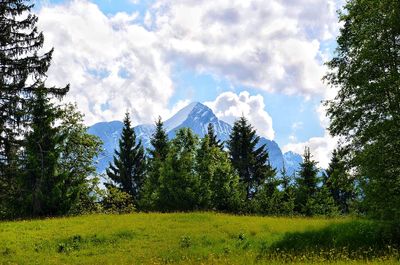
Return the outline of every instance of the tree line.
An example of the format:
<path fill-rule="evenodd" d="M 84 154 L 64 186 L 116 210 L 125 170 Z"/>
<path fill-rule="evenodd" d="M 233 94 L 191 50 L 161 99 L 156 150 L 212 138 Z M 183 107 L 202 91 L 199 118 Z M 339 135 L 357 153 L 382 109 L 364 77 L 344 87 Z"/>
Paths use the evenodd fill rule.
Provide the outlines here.
<path fill-rule="evenodd" d="M 308 149 L 304 152 L 304 161 L 301 165 L 297 177 L 287 175 L 284 168 L 280 174 L 270 165 L 268 153 L 265 145 L 259 145 L 259 136 L 244 116 L 235 122 L 229 139 L 226 144 L 217 139 L 212 123 L 208 125 L 208 131 L 201 139 L 188 128 L 179 129 L 173 139 L 169 140 L 160 117 L 156 123 L 156 128 L 151 138 L 151 146 L 147 156 L 140 140 L 136 139 L 135 132 L 131 125 L 129 114 L 127 113 L 124 120 L 124 125 L 118 149 L 115 153 L 114 159 L 107 170 L 108 181 L 107 186 L 109 196 L 121 198 L 117 205 L 129 206 L 128 210 L 137 209 L 144 211 L 159 211 L 163 212 L 176 211 L 211 210 L 243 214 L 286 215 L 329 215 L 346 214 L 356 209 L 357 193 L 354 179 L 346 173 L 339 155 L 336 151 L 328 170 L 322 176 Z M 120 207 L 121 212 L 128 211 Z M 114 207 L 111 204 L 105 207 Z"/>
<path fill-rule="evenodd" d="M 259 146 L 257 133 L 243 116 L 235 122 L 230 138 L 225 144 L 218 141 L 213 127 L 209 126 L 207 135 L 201 139 L 189 129 L 178 130 L 174 139 L 168 139 L 160 118 L 156 123 L 156 130 L 151 140 L 151 148 L 147 151 L 136 137 L 127 114 L 124 121 L 124 129 L 114 159 L 106 173 L 108 179 L 105 189 L 101 189 L 93 161 L 101 152 L 101 141 L 88 133 L 83 123 L 83 116 L 73 104 L 61 104 L 61 100 L 68 92 L 70 87 L 52 87 L 46 85 L 46 73 L 50 66 L 53 50 L 41 53 L 44 37 L 36 26 L 38 19 L 31 11 L 33 6 L 27 0 L 5 0 L 0 2 L 0 218 L 22 218 L 76 214 L 87 212 L 170 211 L 214 210 L 223 212 L 280 215 L 325 215 L 359 213 L 385 220 L 400 220 L 400 103 L 400 5 L 398 0 L 366 1 L 348 0 L 338 18 L 342 25 L 337 41 L 337 49 L 331 61 L 327 63 L 329 70 L 323 80 L 338 90 L 336 97 L 325 102 L 331 123 L 328 129 L 332 135 L 340 138 L 339 146 L 333 153 L 329 167 L 322 174 L 307 147 L 297 176 L 288 176 L 283 168 L 281 173 L 271 167 L 265 146 Z"/>

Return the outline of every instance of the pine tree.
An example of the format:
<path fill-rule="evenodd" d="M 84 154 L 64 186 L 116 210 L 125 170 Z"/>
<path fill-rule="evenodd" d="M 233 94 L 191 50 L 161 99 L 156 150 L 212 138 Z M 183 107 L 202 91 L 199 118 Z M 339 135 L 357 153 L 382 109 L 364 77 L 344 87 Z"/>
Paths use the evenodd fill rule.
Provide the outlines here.
<path fill-rule="evenodd" d="M 59 115 L 55 106 L 51 103 L 44 89 L 35 91 L 35 102 L 31 108 L 32 122 L 30 126 L 32 131 L 29 132 L 26 138 L 26 152 L 25 172 L 24 177 L 20 180 L 22 184 L 22 194 L 24 203 L 21 208 L 25 208 L 24 214 L 30 216 L 35 216 L 54 215 L 62 213 L 62 207 L 63 201 L 61 189 L 63 185 L 64 177 L 58 170 L 58 160 L 60 156 L 60 151 L 59 147 L 63 141 L 58 128 L 53 125 Z"/>
<path fill-rule="evenodd" d="M 169 142 L 167 134 L 163 126 L 163 122 L 160 116 L 156 122 L 156 129 L 152 136 L 150 140 L 152 147 L 149 151 L 150 156 L 148 166 L 148 176 L 144 184 L 142 194 L 142 198 L 140 203 L 142 208 L 148 210 L 155 210 L 158 206 L 159 190 L 160 182 L 161 168 L 168 154 L 169 150 Z"/>
<path fill-rule="evenodd" d="M 144 150 L 140 140 L 137 144 L 136 141 L 136 136 L 133 128 L 131 128 L 131 122 L 129 117 L 129 113 L 126 113 L 121 138 L 119 141 L 119 150 L 115 150 L 115 154 L 113 162 L 106 171 L 107 174 L 110 179 L 121 188 L 121 190 L 131 195 L 135 202 L 139 201 L 140 190 L 145 179 L 146 164 Z"/>
<path fill-rule="evenodd" d="M 269 162 L 269 156 L 265 145 L 257 147 L 260 137 L 256 135 L 256 132 L 244 117 L 242 117 L 235 122 L 228 143 L 228 147 L 233 167 L 236 169 L 239 175 L 241 183 L 246 187 L 246 199 L 251 200 L 257 192 L 260 186 L 264 185 L 267 180 L 274 178 L 275 174 L 275 170 L 271 166 Z"/>
<path fill-rule="evenodd" d="M 13 201 L 17 191 L 17 182 L 16 178 L 20 177 L 20 172 L 21 168 L 20 161 L 21 151 L 23 142 L 21 140 L 31 117 L 27 111 L 31 101 L 35 98 L 33 95 L 34 91 L 40 87 L 43 89 L 42 83 L 50 64 L 53 50 L 40 55 L 37 52 L 42 48 L 44 39 L 43 34 L 38 31 L 36 25 L 38 18 L 30 12 L 33 6 L 28 0 L 5 0 L 0 2 L 0 210 L 5 208 L 4 203 L 8 201 Z M 63 96 L 68 90 L 68 86 L 64 88 L 46 88 L 46 93 L 52 95 Z"/>
<path fill-rule="evenodd" d="M 284 165 L 281 171 L 282 181 L 281 179 L 282 198 L 281 205 L 281 209 L 280 213 L 284 215 L 292 215 L 294 214 L 295 202 L 295 190 L 292 183 L 292 180 L 296 179 L 295 174 L 292 177 L 288 175 L 286 169 L 285 165 Z"/>
<path fill-rule="evenodd" d="M 216 133 L 215 135 L 214 127 L 212 123 L 209 123 L 207 129 L 207 133 L 209 140 L 209 144 L 210 146 L 214 146 L 219 148 L 223 151 L 224 145 L 225 144 L 218 139 Z"/>
<path fill-rule="evenodd" d="M 336 149 L 335 149 L 332 154 L 331 162 L 330 162 L 329 166 L 324 175 L 324 185 L 330 193 L 339 209 L 344 214 L 349 213 L 350 203 L 354 200 L 356 195 L 354 178 L 347 172 L 346 166 L 343 160 L 342 152 Z"/>
<path fill-rule="evenodd" d="M 297 187 L 296 206 L 296 210 L 300 213 L 309 216 L 313 215 L 313 205 L 317 192 L 318 177 L 317 176 L 318 172 L 317 163 L 314 159 L 313 161 L 310 151 L 310 149 L 306 147 L 303 157 L 303 161 L 300 165 L 299 175 L 296 181 Z"/>

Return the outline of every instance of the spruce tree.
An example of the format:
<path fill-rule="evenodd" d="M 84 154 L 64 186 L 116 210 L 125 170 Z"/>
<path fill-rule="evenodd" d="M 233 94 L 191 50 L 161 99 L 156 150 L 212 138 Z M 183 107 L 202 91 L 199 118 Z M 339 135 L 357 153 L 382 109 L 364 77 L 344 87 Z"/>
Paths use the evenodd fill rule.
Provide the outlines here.
<path fill-rule="evenodd" d="M 58 160 L 60 156 L 60 146 L 63 140 L 58 129 L 54 124 L 59 114 L 55 106 L 51 103 L 46 93 L 45 89 L 35 91 L 35 100 L 31 110 L 32 121 L 30 125 L 31 131 L 27 135 L 26 139 L 25 162 L 25 173 L 20 181 L 22 184 L 21 196 L 24 203 L 21 208 L 26 210 L 22 214 L 30 216 L 49 216 L 63 213 L 63 202 L 62 191 L 65 175 L 60 174 L 58 170 Z"/>
<path fill-rule="evenodd" d="M 237 171 L 239 175 L 241 183 L 245 186 L 246 192 L 246 199 L 251 200 L 257 192 L 260 186 L 264 185 L 267 180 L 274 178 L 275 174 L 275 170 L 271 166 L 269 162 L 269 156 L 265 145 L 257 147 L 260 137 L 256 135 L 256 132 L 248 122 L 246 118 L 242 117 L 235 122 L 228 143 L 228 147 L 231 160 L 233 166 Z"/>
<path fill-rule="evenodd" d="M 113 162 L 106 171 L 106 173 L 111 180 L 123 191 L 131 195 L 135 202 L 135 203 L 139 201 L 140 190 L 145 179 L 146 164 L 144 150 L 140 140 L 136 144 L 136 136 L 133 128 L 131 128 L 131 122 L 129 117 L 129 113 L 126 113 L 124 120 L 124 125 L 119 143 L 119 150 L 115 150 L 115 154 Z"/>
<path fill-rule="evenodd" d="M 324 185 L 330 193 L 341 212 L 343 214 L 349 213 L 349 209 L 352 201 L 354 200 L 356 195 L 354 178 L 347 172 L 345 161 L 343 160 L 343 156 L 340 150 L 335 149 L 332 154 L 331 162 L 330 162 L 329 166 L 324 175 Z"/>
<path fill-rule="evenodd" d="M 143 209 L 148 210 L 155 210 L 158 206 L 159 190 L 160 182 L 161 168 L 168 154 L 169 150 L 169 142 L 167 134 L 163 126 L 163 123 L 161 117 L 159 117 L 155 124 L 156 128 L 150 140 L 152 147 L 148 151 L 150 155 L 148 161 L 148 176 L 145 181 L 142 192 L 142 196 L 140 204 Z"/>
<path fill-rule="evenodd" d="M 207 129 L 208 141 L 210 146 L 214 146 L 220 148 L 222 150 L 224 147 L 224 143 L 220 140 L 218 139 L 216 133 L 215 135 L 214 127 L 212 123 L 209 123 Z"/>
<path fill-rule="evenodd" d="M 35 98 L 33 95 L 34 91 L 40 86 L 44 89 L 41 85 L 48 69 L 49 68 L 53 50 L 39 55 L 38 51 L 42 48 L 44 39 L 43 34 L 37 30 L 36 24 L 38 20 L 37 16 L 31 13 L 32 6 L 28 0 L 5 0 L 0 2 L 0 211 L 5 208 L 4 204 L 8 201 L 13 201 L 17 191 L 17 182 L 16 178 L 20 177 L 20 158 L 23 141 L 21 140 L 31 117 L 27 111 L 31 101 Z M 47 94 L 52 95 L 63 96 L 68 90 L 68 86 L 64 88 L 45 88 Z"/>
<path fill-rule="evenodd" d="M 296 210 L 300 213 L 309 216 L 313 215 L 313 206 L 317 192 L 318 177 L 317 174 L 318 174 L 317 161 L 313 160 L 310 152 L 310 148 L 306 147 L 303 157 L 303 161 L 300 165 L 300 170 L 296 181 L 297 187 L 296 206 Z"/>
<path fill-rule="evenodd" d="M 280 213 L 284 215 L 292 215 L 294 214 L 295 202 L 295 189 L 292 183 L 292 180 L 296 179 L 295 174 L 295 172 L 292 177 L 288 175 L 285 165 L 284 165 L 281 171 L 281 177 L 282 175 L 281 184 L 282 193 L 281 209 Z"/>

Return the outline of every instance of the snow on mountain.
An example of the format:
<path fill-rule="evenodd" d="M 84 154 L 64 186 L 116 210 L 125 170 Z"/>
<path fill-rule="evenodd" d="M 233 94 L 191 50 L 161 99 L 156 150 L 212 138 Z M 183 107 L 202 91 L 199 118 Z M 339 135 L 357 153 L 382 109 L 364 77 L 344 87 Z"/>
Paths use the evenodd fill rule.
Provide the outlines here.
<path fill-rule="evenodd" d="M 231 126 L 227 123 L 218 119 L 215 115 L 210 108 L 200 103 L 196 102 L 189 105 L 191 110 L 187 115 L 185 119 L 177 126 L 169 130 L 168 135 L 171 140 L 174 137 L 176 132 L 181 128 L 192 128 L 193 132 L 202 137 L 207 133 L 207 127 L 210 122 L 214 127 L 215 132 L 217 136 L 220 140 L 225 141 L 229 139 L 229 135 L 231 130 Z M 170 123 L 168 119 L 165 123 Z M 171 118 L 175 120 L 175 116 Z M 181 115 L 179 112 L 176 114 Z"/>
<path fill-rule="evenodd" d="M 299 171 L 300 167 L 300 163 L 304 162 L 302 156 L 298 154 L 291 151 L 289 151 L 285 153 L 284 152 L 283 157 L 287 173 L 291 176 L 297 171 Z"/>
<path fill-rule="evenodd" d="M 179 111 L 172 117 L 164 122 L 164 126 L 170 139 L 174 137 L 177 130 L 187 127 L 191 129 L 202 138 L 207 132 L 208 123 L 211 123 L 214 127 L 215 132 L 218 138 L 223 141 L 228 141 L 232 127 L 231 125 L 217 118 L 210 108 L 198 102 L 194 102 Z M 104 142 L 103 146 L 104 150 L 98 159 L 97 171 L 100 173 L 105 171 L 112 159 L 114 154 L 114 150 L 118 147 L 118 141 L 122 131 L 123 123 L 119 121 L 105 122 L 98 123 L 90 127 L 88 132 L 97 136 Z M 290 152 L 283 154 L 277 143 L 261 136 L 259 146 L 265 144 L 269 154 L 271 165 L 277 168 L 278 173 L 285 163 L 288 173 L 292 174 L 297 169 L 298 161 L 302 161 L 301 156 L 297 154 Z M 151 148 L 150 139 L 156 127 L 150 124 L 145 124 L 134 127 L 137 138 L 141 140 L 145 148 Z"/>

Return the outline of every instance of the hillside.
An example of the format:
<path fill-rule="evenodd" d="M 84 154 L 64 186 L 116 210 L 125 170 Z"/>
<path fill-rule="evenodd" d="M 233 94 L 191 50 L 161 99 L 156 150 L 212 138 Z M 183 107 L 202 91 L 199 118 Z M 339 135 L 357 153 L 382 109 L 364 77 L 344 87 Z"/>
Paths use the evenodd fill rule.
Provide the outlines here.
<path fill-rule="evenodd" d="M 174 137 L 177 130 L 185 127 L 190 128 L 202 138 L 207 131 L 207 127 L 209 123 L 213 124 L 217 137 L 223 141 L 228 141 L 232 127 L 231 125 L 217 118 L 210 108 L 198 102 L 193 102 L 179 111 L 169 119 L 163 123 L 170 139 Z M 112 158 L 114 151 L 118 146 L 118 142 L 123 126 L 122 122 L 118 121 L 104 122 L 97 123 L 90 127 L 88 131 L 92 134 L 98 136 L 104 143 L 104 151 L 98 159 L 97 170 L 99 173 L 103 172 L 108 166 Z M 299 167 L 299 162 L 302 162 L 302 157 L 298 154 L 290 152 L 290 154 L 283 154 L 278 144 L 274 141 L 261 137 L 259 144 L 265 144 L 269 153 L 272 166 L 280 170 L 285 163 L 288 174 L 292 175 Z M 139 125 L 134 128 L 137 136 L 142 142 L 146 148 L 150 148 L 150 138 L 154 130 L 154 125 L 148 124 Z"/>
<path fill-rule="evenodd" d="M 396 252 L 377 249 L 374 244 L 379 241 L 383 249 L 382 235 L 379 234 L 378 226 L 370 221 L 358 221 L 349 219 L 285 218 L 237 216 L 209 213 L 192 213 L 154 214 L 141 213 L 125 215 L 96 215 L 31 221 L 9 222 L 0 222 L 0 264 L 272 264 L 282 264 L 288 261 L 321 263 L 333 258 L 335 264 L 349 264 L 349 258 L 354 259 L 350 264 L 365 264 L 370 257 L 369 264 L 381 262 L 387 264 L 395 264 Z"/>

